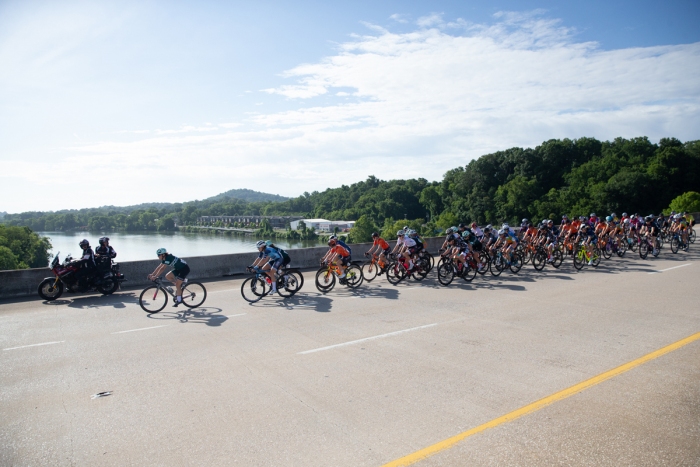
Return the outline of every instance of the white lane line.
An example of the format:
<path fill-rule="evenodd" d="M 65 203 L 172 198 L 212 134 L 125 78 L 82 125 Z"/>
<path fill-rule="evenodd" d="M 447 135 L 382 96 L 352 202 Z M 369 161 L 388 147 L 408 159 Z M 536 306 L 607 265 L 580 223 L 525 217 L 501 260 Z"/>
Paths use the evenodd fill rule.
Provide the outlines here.
<path fill-rule="evenodd" d="M 56 342 L 51 342 L 35 344 L 22 346 L 15 347 L 11 348 L 7 348 L 3 349 L 3 351 L 7 351 L 12 350 L 25 348 L 32 347 L 48 345 L 57 344 L 65 342 L 66 341 L 54 341 Z"/>
<path fill-rule="evenodd" d="M 420 329 L 436 326 L 441 323 L 435 323 L 412 328 L 388 333 L 347 342 L 324 347 L 298 352 L 299 355 L 309 354 L 312 353 L 331 349 L 354 344 L 371 340 L 381 338 L 388 337 Z"/>
<path fill-rule="evenodd" d="M 169 325 L 158 325 L 160 326 L 156 326 L 143 328 L 128 330 L 110 333 L 112 334 L 116 334 L 132 332 L 146 330 L 151 329 L 160 328 L 168 326 Z"/>
<path fill-rule="evenodd" d="M 687 266 L 691 265 L 693 263 L 689 263 L 678 266 L 677 266 L 662 270 L 650 272 L 647 274 L 655 274 L 671 270 Z"/>
<path fill-rule="evenodd" d="M 230 318 L 233 317 L 242 316 L 248 314 L 246 313 L 239 313 L 241 314 L 227 315 L 226 317 Z"/>

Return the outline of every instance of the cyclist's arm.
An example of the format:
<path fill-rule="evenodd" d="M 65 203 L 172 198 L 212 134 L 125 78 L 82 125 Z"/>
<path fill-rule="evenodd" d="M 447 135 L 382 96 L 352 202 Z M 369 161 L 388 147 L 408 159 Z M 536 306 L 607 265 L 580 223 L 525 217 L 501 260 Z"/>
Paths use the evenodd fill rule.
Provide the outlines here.
<path fill-rule="evenodd" d="M 166 268 L 167 267 L 165 264 L 161 263 L 161 264 L 157 266 L 157 267 L 154 271 L 149 277 L 159 277 Z"/>

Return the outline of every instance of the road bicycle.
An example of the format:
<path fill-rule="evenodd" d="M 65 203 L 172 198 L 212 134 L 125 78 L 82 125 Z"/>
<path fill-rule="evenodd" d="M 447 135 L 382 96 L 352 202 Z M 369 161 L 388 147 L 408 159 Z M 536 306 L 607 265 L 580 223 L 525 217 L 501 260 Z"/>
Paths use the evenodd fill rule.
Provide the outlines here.
<path fill-rule="evenodd" d="M 382 260 L 379 254 L 373 253 L 371 258 L 362 265 L 362 274 L 365 281 L 370 282 L 375 279 L 379 275 L 385 273 L 389 265 L 388 259 Z M 369 256 L 366 253 L 365 256 Z"/>
<path fill-rule="evenodd" d="M 142 309 L 150 314 L 157 313 L 163 310 L 168 302 L 168 295 L 172 296 L 173 300 L 176 301 L 176 290 L 174 286 L 164 285 L 162 278 L 157 278 L 152 281 L 156 284 L 147 287 L 143 290 L 139 298 L 139 303 Z M 206 299 L 207 295 L 206 289 L 202 283 L 198 282 L 192 282 L 185 278 L 182 285 L 182 304 L 189 308 L 196 308 L 202 305 Z"/>
<path fill-rule="evenodd" d="M 508 259 L 499 248 L 493 255 L 490 264 L 490 271 L 493 276 L 499 276 L 505 269 L 509 268 L 514 273 L 518 273 L 522 267 L 523 263 L 522 255 L 514 251 L 510 253 L 510 257 Z"/>
<path fill-rule="evenodd" d="M 254 275 L 244 281 L 241 285 L 241 294 L 244 299 L 250 303 L 255 303 L 272 292 L 272 280 L 262 269 L 256 267 L 252 269 L 247 268 L 247 272 L 252 272 Z M 290 269 L 280 269 L 277 276 L 276 285 L 278 295 L 284 298 L 292 297 L 295 294 L 302 288 L 304 280 L 302 273 L 299 269 L 292 268 Z"/>
<path fill-rule="evenodd" d="M 573 260 L 575 268 L 578 270 L 582 269 L 584 265 L 588 264 L 590 262 L 593 267 L 597 267 L 600 263 L 601 259 L 601 255 L 600 251 L 597 246 L 594 246 L 590 255 L 587 250 L 585 245 L 583 244 L 578 245 L 576 251 L 575 249 Z"/>
<path fill-rule="evenodd" d="M 646 259 L 650 251 L 654 257 L 658 257 L 660 250 L 661 246 L 659 244 L 657 239 L 656 244 L 656 249 L 654 246 L 646 235 L 645 235 L 640 238 L 639 248 L 638 252 L 641 259 Z"/>
<path fill-rule="evenodd" d="M 627 250 L 627 243 L 624 239 L 617 241 L 612 239 L 611 237 L 607 236 L 605 239 L 601 252 L 604 258 L 609 259 L 611 258 L 613 254 L 617 254 L 618 257 L 623 257 Z"/>
<path fill-rule="evenodd" d="M 323 293 L 327 293 L 333 289 L 336 283 L 337 278 L 341 273 L 339 266 L 332 263 L 328 264 L 323 264 L 316 274 L 315 283 L 318 290 Z M 353 261 L 348 266 L 345 271 L 346 277 L 337 280 L 342 284 L 354 289 L 360 286 L 364 280 L 361 267 L 358 263 Z"/>
<path fill-rule="evenodd" d="M 402 280 L 408 277 L 411 277 L 418 281 L 422 281 L 427 275 L 430 268 L 428 257 L 416 257 L 414 261 L 414 265 L 413 269 L 409 271 L 409 262 L 401 255 L 394 255 L 386 269 L 387 279 L 392 285 L 396 285 Z"/>
<path fill-rule="evenodd" d="M 547 263 L 551 264 L 555 268 L 559 268 L 561 265 L 564 259 L 562 250 L 558 247 L 554 247 L 552 251 L 551 256 L 546 248 L 542 246 L 539 246 L 536 251 L 532 258 L 532 263 L 534 268 L 539 271 L 543 270 Z"/>
<path fill-rule="evenodd" d="M 673 233 L 670 243 L 672 253 L 677 254 L 678 250 L 689 251 L 689 243 L 684 242 L 681 237 L 678 233 Z"/>

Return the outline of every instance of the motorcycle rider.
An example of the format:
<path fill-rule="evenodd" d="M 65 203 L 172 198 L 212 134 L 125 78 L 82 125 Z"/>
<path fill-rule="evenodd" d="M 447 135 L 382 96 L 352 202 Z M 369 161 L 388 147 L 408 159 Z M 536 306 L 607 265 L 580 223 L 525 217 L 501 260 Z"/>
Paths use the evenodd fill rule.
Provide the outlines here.
<path fill-rule="evenodd" d="M 98 241 L 100 246 L 94 251 L 97 256 L 105 256 L 111 259 L 115 258 L 118 255 L 111 245 L 109 245 L 109 237 L 101 237 Z"/>
<path fill-rule="evenodd" d="M 82 257 L 73 263 L 81 268 L 77 271 L 76 278 L 79 285 L 83 286 L 87 285 L 86 283 L 89 277 L 93 275 L 96 268 L 95 257 L 94 253 L 87 239 L 84 239 L 79 242 L 79 246 L 83 251 Z"/>

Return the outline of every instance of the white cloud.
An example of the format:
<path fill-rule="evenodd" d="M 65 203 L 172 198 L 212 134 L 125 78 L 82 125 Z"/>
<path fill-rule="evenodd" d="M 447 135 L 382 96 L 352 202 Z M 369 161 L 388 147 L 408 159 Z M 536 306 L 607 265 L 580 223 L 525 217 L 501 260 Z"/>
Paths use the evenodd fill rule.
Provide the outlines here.
<path fill-rule="evenodd" d="M 408 23 L 407 15 L 401 14 L 392 14 L 389 18 L 399 23 Z"/>
<path fill-rule="evenodd" d="M 84 143 L 62 150 L 55 166 L 27 166 L 27 178 L 17 177 L 24 170 L 13 170 L 12 179 L 21 184 L 38 176 L 68 176 L 67 169 L 104 160 L 116 185 L 125 187 L 119 203 L 143 202 L 162 192 L 160 200 L 171 199 L 169 177 L 161 177 L 163 168 L 187 181 L 186 200 L 205 197 L 237 186 L 291 195 L 354 182 L 372 174 L 382 178 L 421 177 L 438 180 L 446 170 L 459 166 L 480 155 L 514 146 L 533 146 L 551 138 L 591 136 L 601 139 L 647 135 L 653 140 L 669 135 L 685 140 L 698 138 L 700 115 L 700 43 L 604 51 L 594 43 L 575 42 L 573 32 L 556 20 L 536 14 L 498 13 L 495 24 L 475 25 L 458 20 L 445 22 L 439 14 L 419 19 L 417 30 L 400 35 L 382 30 L 340 45 L 335 55 L 290 69 L 282 75 L 291 82 L 264 91 L 273 96 L 307 100 L 312 105 L 282 112 L 253 112 L 240 121 L 156 131 L 146 136 L 134 135 L 132 140 Z M 99 195 L 104 188 L 97 184 L 89 190 Z"/>

